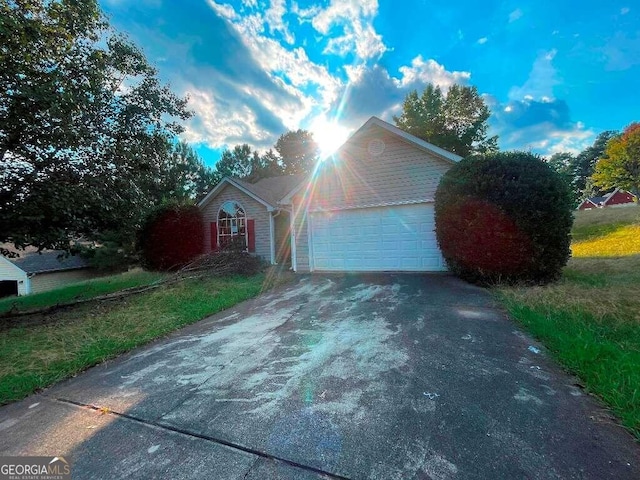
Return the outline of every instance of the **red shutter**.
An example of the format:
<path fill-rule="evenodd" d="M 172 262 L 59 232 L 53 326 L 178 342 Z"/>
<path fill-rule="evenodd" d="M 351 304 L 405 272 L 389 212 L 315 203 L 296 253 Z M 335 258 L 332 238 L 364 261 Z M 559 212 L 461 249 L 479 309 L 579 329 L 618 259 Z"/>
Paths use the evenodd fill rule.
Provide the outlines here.
<path fill-rule="evenodd" d="M 248 219 L 247 222 L 248 249 L 248 251 L 251 253 L 255 252 L 255 223 L 254 219 Z"/>
<path fill-rule="evenodd" d="M 211 246 L 211 251 L 217 251 L 218 249 L 218 240 L 217 223 L 215 222 L 210 223 L 211 238 L 210 242 Z"/>

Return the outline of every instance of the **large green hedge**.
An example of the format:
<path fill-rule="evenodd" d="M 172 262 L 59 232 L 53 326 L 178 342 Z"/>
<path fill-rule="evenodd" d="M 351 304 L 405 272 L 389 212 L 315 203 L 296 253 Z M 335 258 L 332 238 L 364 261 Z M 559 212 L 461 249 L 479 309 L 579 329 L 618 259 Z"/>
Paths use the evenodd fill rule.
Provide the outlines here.
<path fill-rule="evenodd" d="M 446 172 L 439 185 L 435 199 L 436 233 L 439 245 L 451 271 L 467 280 L 482 284 L 503 283 L 545 283 L 557 279 L 570 256 L 570 231 L 572 223 L 571 195 L 566 183 L 536 155 L 525 152 L 504 152 L 467 157 Z"/>

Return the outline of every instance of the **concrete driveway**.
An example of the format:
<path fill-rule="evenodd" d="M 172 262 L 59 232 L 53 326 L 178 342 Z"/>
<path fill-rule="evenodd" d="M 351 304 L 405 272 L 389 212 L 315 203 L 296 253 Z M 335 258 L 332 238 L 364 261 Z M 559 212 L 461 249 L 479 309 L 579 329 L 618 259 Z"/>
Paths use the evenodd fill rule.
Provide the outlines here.
<path fill-rule="evenodd" d="M 147 347 L 97 367 L 25 401 L 0 409 L 0 455 L 38 454 L 71 456 L 74 478 L 170 478 L 267 479 L 368 478 L 373 479 L 640 478 L 640 449 L 628 433 L 616 425 L 607 412 L 547 358 L 541 346 L 522 333 L 493 303 L 487 292 L 446 275 L 303 276 L 294 284 L 252 300 L 189 327 Z"/>

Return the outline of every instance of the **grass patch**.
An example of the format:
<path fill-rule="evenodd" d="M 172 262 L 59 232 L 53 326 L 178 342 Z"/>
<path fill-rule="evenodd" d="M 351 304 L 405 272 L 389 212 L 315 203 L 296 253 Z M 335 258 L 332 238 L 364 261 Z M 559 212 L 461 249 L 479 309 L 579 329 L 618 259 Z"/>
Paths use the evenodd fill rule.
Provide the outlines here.
<path fill-rule="evenodd" d="M 507 295 L 506 305 L 512 315 L 537 338 L 541 340 L 557 359 L 569 370 L 579 377 L 588 391 L 595 393 L 611 408 L 625 426 L 640 440 L 640 327 L 632 322 L 622 322 L 606 317 L 599 319 L 587 311 L 571 310 L 563 308 L 547 308 Z"/>
<path fill-rule="evenodd" d="M 580 378 L 587 390 L 602 398 L 632 433 L 640 440 L 640 245 L 637 240 L 640 236 L 640 209 L 630 207 L 578 212 L 573 233 L 574 242 L 572 248 L 574 255 L 563 272 L 563 278 L 557 283 L 543 287 L 501 288 L 498 294 L 514 319 L 545 344 L 552 354 L 570 371 Z"/>
<path fill-rule="evenodd" d="M 260 293 L 265 287 L 265 274 L 249 277 L 193 279 L 162 287 L 153 291 L 130 297 L 125 300 L 95 305 L 83 305 L 68 311 L 59 312 L 48 317 L 46 322 L 34 325 L 7 327 L 0 331 L 0 404 L 18 400 L 40 389 L 186 325 L 239 303 Z"/>
<path fill-rule="evenodd" d="M 621 227 L 635 224 L 640 226 L 640 207 L 631 206 L 629 207 L 605 208 L 599 209 L 576 211 L 574 217 L 574 223 L 572 233 L 573 241 L 578 242 L 606 235 L 615 231 Z"/>
<path fill-rule="evenodd" d="M 574 257 L 602 257 L 627 256 L 640 254 L 640 225 L 621 225 L 607 229 L 606 234 L 602 228 L 598 236 L 594 236 L 586 240 L 574 242 L 572 246 L 572 253 Z"/>
<path fill-rule="evenodd" d="M 77 283 L 55 290 L 19 297 L 13 297 L 0 299 L 0 314 L 11 310 L 22 311 L 62 304 L 78 300 L 93 298 L 98 296 L 115 292 L 128 288 L 148 285 L 163 278 L 164 274 L 144 271 L 134 271 L 125 273 L 103 277 Z"/>

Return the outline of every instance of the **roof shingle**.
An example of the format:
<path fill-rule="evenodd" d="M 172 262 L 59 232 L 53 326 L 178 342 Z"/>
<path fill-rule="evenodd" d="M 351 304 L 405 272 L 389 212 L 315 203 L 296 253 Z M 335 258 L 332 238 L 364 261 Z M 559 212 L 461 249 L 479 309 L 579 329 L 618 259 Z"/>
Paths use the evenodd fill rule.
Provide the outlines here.
<path fill-rule="evenodd" d="M 23 254 L 20 258 L 10 259 L 13 263 L 28 274 L 32 274 L 48 272 L 71 270 L 85 268 L 89 267 L 88 261 L 78 255 L 64 257 L 65 253 L 64 251 L 53 250 L 55 251 L 46 251 L 39 253 L 35 252 Z"/>
<path fill-rule="evenodd" d="M 298 185 L 306 178 L 307 174 L 298 174 L 296 175 L 289 175 L 274 177 L 264 178 L 255 183 L 251 183 L 235 178 L 232 180 L 273 206 L 275 206 L 294 188 Z"/>

